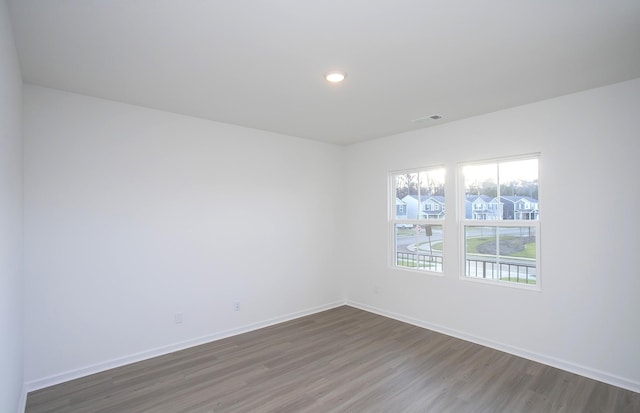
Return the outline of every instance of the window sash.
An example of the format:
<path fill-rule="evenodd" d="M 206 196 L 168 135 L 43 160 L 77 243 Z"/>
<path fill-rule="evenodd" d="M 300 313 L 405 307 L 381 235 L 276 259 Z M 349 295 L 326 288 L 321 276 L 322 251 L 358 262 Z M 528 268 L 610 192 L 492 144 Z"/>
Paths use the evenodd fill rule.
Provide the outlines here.
<path fill-rule="evenodd" d="M 446 208 L 426 210 L 425 206 L 429 204 L 423 201 L 422 197 L 430 195 L 421 192 L 420 178 L 421 174 L 442 170 L 446 175 L 446 169 L 442 166 L 412 169 L 390 172 L 389 199 L 390 204 L 389 231 L 390 237 L 389 250 L 389 266 L 395 269 L 401 269 L 407 271 L 416 271 L 422 273 L 428 273 L 442 276 L 444 272 L 443 260 L 444 256 L 444 246 L 445 218 L 442 214 Z M 433 251 L 423 252 L 419 250 L 414 252 L 398 250 L 397 225 L 408 226 L 413 226 L 413 228 L 428 226 L 437 227 L 441 238 L 432 242 L 440 243 L 441 250 L 434 253 Z M 398 218 L 396 211 L 396 200 L 398 191 L 397 180 L 401 175 L 417 174 L 417 190 L 416 217 Z M 409 215 L 410 205 L 404 205 L 404 215 Z M 416 245 L 420 242 L 420 235 L 416 234 Z"/>
<path fill-rule="evenodd" d="M 415 271 L 422 273 L 432 273 L 438 275 L 443 275 L 444 271 L 444 236 L 445 228 L 443 220 L 402 220 L 391 220 L 391 243 L 390 247 L 391 254 L 389 262 L 391 267 L 404 270 Z M 409 235 L 405 237 L 398 237 L 397 231 L 404 228 L 409 231 L 416 231 L 414 235 Z M 406 248 L 402 250 L 398 248 L 398 241 L 403 238 L 403 246 L 411 245 L 413 249 Z M 405 227 L 414 227 L 410 229 Z M 415 230 L 421 228 L 418 232 Z M 424 245 L 428 243 L 428 247 Z"/>
<path fill-rule="evenodd" d="M 461 226 L 460 238 L 461 242 L 461 278 L 474 281 L 492 283 L 514 287 L 541 290 L 540 275 L 540 223 L 536 221 L 521 221 L 517 223 L 510 222 L 504 226 L 504 221 L 474 221 Z M 535 258 L 531 259 L 510 256 L 500 249 L 501 243 L 510 235 L 503 233 L 502 229 L 528 228 L 533 232 L 535 239 Z M 481 255 L 468 251 L 469 241 L 475 237 L 468 237 L 468 230 L 473 228 L 491 228 L 496 231 L 489 236 L 496 241 L 495 253 Z"/>

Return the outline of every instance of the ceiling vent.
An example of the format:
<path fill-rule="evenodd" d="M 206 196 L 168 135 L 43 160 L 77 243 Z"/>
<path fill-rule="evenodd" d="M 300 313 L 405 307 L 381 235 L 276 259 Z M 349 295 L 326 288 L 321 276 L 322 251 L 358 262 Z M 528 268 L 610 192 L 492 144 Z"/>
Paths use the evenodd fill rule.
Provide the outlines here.
<path fill-rule="evenodd" d="M 437 114 L 433 114 L 433 115 L 417 118 L 413 120 L 412 121 L 412 122 L 417 123 L 425 123 L 425 122 L 441 120 L 444 117 L 441 115 Z"/>

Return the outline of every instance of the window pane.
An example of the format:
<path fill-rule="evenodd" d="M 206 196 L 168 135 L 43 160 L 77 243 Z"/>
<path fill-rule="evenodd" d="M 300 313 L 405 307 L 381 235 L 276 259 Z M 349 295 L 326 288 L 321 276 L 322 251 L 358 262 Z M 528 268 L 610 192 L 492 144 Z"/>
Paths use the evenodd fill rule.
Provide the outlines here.
<path fill-rule="evenodd" d="M 536 284 L 536 236 L 535 227 L 524 226 L 517 227 L 465 226 L 465 275 L 469 277 L 490 279 L 515 283 Z"/>
<path fill-rule="evenodd" d="M 501 219 L 510 220 L 537 220 L 539 207 L 538 196 L 538 159 L 527 159 L 525 160 L 519 160 L 499 163 L 500 197 L 499 208 Z"/>
<path fill-rule="evenodd" d="M 465 226 L 465 274 L 470 277 L 496 279 L 499 277 L 499 271 L 496 265 L 495 247 L 496 243 L 497 227 L 475 226 Z"/>
<path fill-rule="evenodd" d="M 394 219 L 444 219 L 445 215 L 445 198 L 444 190 L 445 168 L 426 171 L 394 175 L 393 180 L 395 188 L 395 204 Z"/>
<path fill-rule="evenodd" d="M 501 281 L 531 284 L 536 284 L 536 236 L 535 227 L 503 227 L 499 229 L 498 260 L 500 263 L 500 277 Z"/>
<path fill-rule="evenodd" d="M 394 177 L 396 192 L 396 219 L 417 219 L 419 210 L 418 199 L 419 182 L 418 173 L 408 173 L 396 175 Z M 403 212 L 399 214 L 398 207 L 398 201 L 404 205 L 401 209 Z"/>
<path fill-rule="evenodd" d="M 410 224 L 395 224 L 395 239 L 394 258 L 396 266 L 417 269 L 442 272 L 443 236 L 442 225 Z"/>
<path fill-rule="evenodd" d="M 420 197 L 420 213 L 419 219 L 444 219 L 445 213 L 445 196 L 444 189 L 445 169 L 435 169 L 437 170 L 424 171 L 419 173 Z"/>
<path fill-rule="evenodd" d="M 496 162 L 491 164 L 473 165 L 468 165 L 463 168 L 465 195 L 465 218 L 476 220 L 499 219 L 499 212 L 497 209 L 498 204 L 496 199 L 497 195 L 498 169 Z"/>

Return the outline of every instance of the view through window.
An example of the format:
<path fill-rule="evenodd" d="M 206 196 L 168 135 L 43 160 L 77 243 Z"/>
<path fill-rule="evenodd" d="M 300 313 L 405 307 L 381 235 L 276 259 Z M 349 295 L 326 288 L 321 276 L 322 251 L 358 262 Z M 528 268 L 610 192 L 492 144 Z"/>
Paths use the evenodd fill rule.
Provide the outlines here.
<path fill-rule="evenodd" d="M 539 285 L 538 260 L 539 242 L 538 157 L 518 159 L 510 159 L 491 162 L 469 164 L 461 166 L 464 201 L 460 203 L 462 207 L 462 237 L 464 256 L 464 276 L 477 279 L 528 285 Z"/>
<path fill-rule="evenodd" d="M 444 182 L 445 172 L 444 168 L 426 169 L 397 172 L 391 175 L 392 185 L 392 207 L 391 228 L 393 235 L 393 266 L 419 270 L 423 270 L 441 273 L 443 269 L 443 235 L 445 211 L 445 203 Z"/>

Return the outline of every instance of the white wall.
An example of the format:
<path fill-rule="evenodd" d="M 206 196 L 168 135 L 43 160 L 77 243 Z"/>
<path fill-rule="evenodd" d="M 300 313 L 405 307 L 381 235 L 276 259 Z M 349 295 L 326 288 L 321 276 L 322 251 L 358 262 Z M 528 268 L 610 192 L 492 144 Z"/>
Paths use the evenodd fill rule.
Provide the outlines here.
<path fill-rule="evenodd" d="M 25 379 L 31 389 L 143 356 L 207 339 L 270 320 L 277 320 L 344 301 L 336 266 L 338 230 L 343 205 L 339 193 L 344 172 L 341 147 L 177 115 L 28 85 L 24 87 L 25 145 L 25 238 L 26 344 Z M 183 313 L 184 323 L 173 324 L 176 312 Z M 234 312 L 231 304 L 239 299 L 242 310 Z"/>
<path fill-rule="evenodd" d="M 22 240 L 22 147 L 21 106 L 22 83 L 18 61 L 13 41 L 7 3 L 3 0 L 0 4 L 0 367 L 0 412 L 17 412 L 23 383 L 23 333 Z"/>
<path fill-rule="evenodd" d="M 640 391 L 640 265 L 638 260 L 640 224 L 640 79 L 413 132 L 348 147 L 346 152 L 348 201 L 347 245 L 358 246 L 350 250 L 346 291 L 349 301 L 362 307 L 438 329 Z M 541 246 L 541 292 L 486 285 L 459 279 L 458 234 L 454 212 L 456 162 L 523 154 L 540 152 Z M 445 273 L 442 277 L 390 269 L 387 264 L 387 173 L 393 170 L 441 164 L 448 166 Z"/>
<path fill-rule="evenodd" d="M 640 308 L 637 260 L 640 198 L 638 186 L 640 147 L 640 79 L 344 148 L 25 85 L 25 381 L 36 387 L 175 346 L 337 303 L 345 296 L 355 305 L 425 325 L 640 391 Z M 542 292 L 533 292 L 460 280 L 455 216 L 450 213 L 446 222 L 446 268 L 444 278 L 387 268 L 387 171 L 443 163 L 453 172 L 457 162 L 541 152 Z M 455 190 L 454 174 L 447 175 L 449 203 Z M 576 209 L 576 198 L 601 200 Z M 173 324 L 175 312 L 184 313 L 184 324 Z M 232 312 L 232 301 L 241 300 L 242 310 Z M 337 264 L 345 256 L 346 268 Z M 603 219 L 590 221 L 598 213 Z"/>

